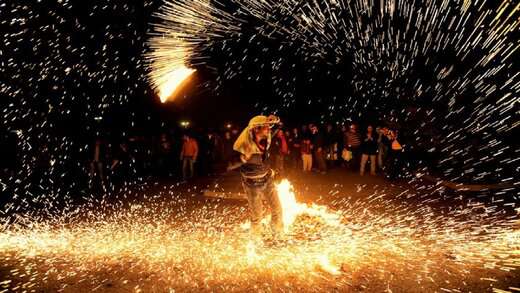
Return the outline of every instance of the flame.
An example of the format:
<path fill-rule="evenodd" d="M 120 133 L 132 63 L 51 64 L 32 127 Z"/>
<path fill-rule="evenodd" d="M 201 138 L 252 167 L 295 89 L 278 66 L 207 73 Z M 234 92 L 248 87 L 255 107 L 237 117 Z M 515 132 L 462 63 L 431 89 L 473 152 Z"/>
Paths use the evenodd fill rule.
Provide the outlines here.
<path fill-rule="evenodd" d="M 284 179 L 276 185 L 277 193 L 282 209 L 284 229 L 286 233 L 289 232 L 291 227 L 299 215 L 307 214 L 308 215 L 318 217 L 324 220 L 326 224 L 333 226 L 341 226 L 339 213 L 335 213 L 330 211 L 324 206 L 313 204 L 309 206 L 309 205 L 302 203 L 297 203 L 292 184 L 286 179 Z M 317 263 L 320 268 L 333 275 L 340 275 L 341 273 L 339 267 L 332 264 L 331 263 L 328 256 L 324 254 L 317 255 Z"/>
<path fill-rule="evenodd" d="M 340 275 L 341 273 L 339 267 L 331 264 L 329 259 L 330 258 L 325 255 L 319 255 L 318 258 L 318 263 L 321 269 L 333 275 Z"/>
<path fill-rule="evenodd" d="M 182 67 L 178 67 L 165 76 L 164 75 L 163 82 L 158 86 L 159 95 L 161 102 L 164 103 L 171 97 L 174 96 L 175 92 L 179 90 L 184 82 L 197 70 L 191 69 L 185 66 L 180 66 Z"/>
<path fill-rule="evenodd" d="M 291 227 L 298 215 L 306 214 L 322 218 L 328 225 L 335 226 L 340 225 L 340 214 L 328 211 L 327 207 L 315 204 L 309 205 L 302 203 L 297 203 L 292 184 L 287 179 L 283 179 L 280 183 L 276 184 L 277 193 L 282 208 L 284 228 L 285 232 L 289 232 Z"/>

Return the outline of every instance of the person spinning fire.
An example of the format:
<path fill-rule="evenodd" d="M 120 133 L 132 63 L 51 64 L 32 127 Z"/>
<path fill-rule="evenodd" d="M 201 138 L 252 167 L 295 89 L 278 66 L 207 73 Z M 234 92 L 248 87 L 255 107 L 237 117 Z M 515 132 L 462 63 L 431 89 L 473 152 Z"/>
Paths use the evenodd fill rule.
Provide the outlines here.
<path fill-rule="evenodd" d="M 248 125 L 242 132 L 233 145 L 233 149 L 240 153 L 241 164 L 239 164 L 243 187 L 247 196 L 249 208 L 251 225 L 251 237 L 256 241 L 260 240 L 262 236 L 262 227 L 261 222 L 263 214 L 263 198 L 267 202 L 271 210 L 271 230 L 274 241 L 282 240 L 283 234 L 283 224 L 281 204 L 275 190 L 273 180 L 275 173 L 269 166 L 268 161 L 268 152 L 273 134 L 273 127 L 280 124 L 280 119 L 275 115 L 265 116 L 260 115 L 251 119 Z M 233 169 L 238 167 L 229 166 Z"/>

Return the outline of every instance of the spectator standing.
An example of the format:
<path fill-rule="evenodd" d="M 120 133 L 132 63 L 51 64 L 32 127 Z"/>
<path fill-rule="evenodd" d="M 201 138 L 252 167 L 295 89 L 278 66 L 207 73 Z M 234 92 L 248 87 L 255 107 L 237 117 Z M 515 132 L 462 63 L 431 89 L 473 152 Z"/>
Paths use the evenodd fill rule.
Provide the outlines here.
<path fill-rule="evenodd" d="M 185 134 L 183 138 L 183 144 L 180 156 L 182 162 L 182 166 L 183 180 L 185 181 L 194 177 L 194 165 L 197 159 L 198 153 L 198 143 L 194 138 L 187 134 Z"/>
<path fill-rule="evenodd" d="M 367 161 L 370 159 L 370 174 L 375 176 L 376 168 L 376 158 L 378 145 L 376 139 L 374 135 L 373 126 L 367 126 L 367 132 L 361 144 L 361 152 L 362 154 L 360 168 L 360 175 L 363 176 L 364 174 Z"/>
<path fill-rule="evenodd" d="M 357 130 L 357 124 L 351 124 L 348 131 L 344 134 L 344 144 L 347 150 L 351 152 L 352 156 L 351 160 L 347 164 L 351 169 L 355 170 L 359 167 L 360 154 L 360 150 L 361 140 L 359 134 Z"/>
<path fill-rule="evenodd" d="M 233 148 L 234 140 L 230 131 L 226 131 L 223 138 L 222 143 L 222 159 L 227 167 L 228 164 L 233 161 L 233 157 L 234 153 Z"/>
<path fill-rule="evenodd" d="M 324 143 L 324 139 L 317 126 L 315 125 L 311 125 L 312 142 L 314 153 L 314 157 L 316 161 L 318 170 L 323 174 L 326 174 L 327 169 L 325 159 Z"/>
<path fill-rule="evenodd" d="M 215 163 L 216 165 L 218 155 L 217 154 L 219 146 L 219 139 L 216 133 L 210 130 L 203 138 L 202 142 L 202 146 L 201 148 L 203 156 L 201 156 L 202 172 L 205 175 L 213 175 L 215 172 Z"/>
<path fill-rule="evenodd" d="M 326 150 L 325 156 L 329 167 L 333 167 L 338 158 L 338 136 L 336 131 L 333 125 L 328 123 L 325 135 L 325 152 Z"/>
<path fill-rule="evenodd" d="M 301 139 L 302 139 L 298 128 L 294 128 L 292 131 L 292 135 L 290 136 L 288 140 L 289 150 L 289 155 L 290 161 L 289 159 L 292 168 L 298 168 L 301 155 L 300 149 L 301 145 Z"/>
<path fill-rule="evenodd" d="M 390 142 L 388 137 L 389 129 L 386 127 L 382 127 L 377 131 L 378 133 L 378 153 L 377 157 L 378 161 L 378 165 L 381 170 L 385 170 L 385 164 L 388 152 L 389 152 L 390 146 Z"/>
<path fill-rule="evenodd" d="M 399 141 L 398 134 L 397 130 L 390 130 L 388 133 L 388 138 L 390 142 L 390 148 L 388 156 L 388 167 L 387 177 L 390 179 L 395 179 L 399 177 L 402 170 L 402 157 L 403 147 Z"/>
<path fill-rule="evenodd" d="M 172 174 L 171 165 L 172 167 L 172 156 L 173 158 L 172 149 L 172 144 L 166 133 L 162 133 L 160 137 L 157 154 L 158 156 L 158 165 L 157 167 L 159 176 L 171 176 Z"/>
<path fill-rule="evenodd" d="M 303 138 L 301 145 L 301 155 L 303 163 L 303 171 L 306 172 L 310 172 L 312 169 L 312 146 L 310 138 L 308 136 Z"/>
<path fill-rule="evenodd" d="M 285 138 L 284 132 L 281 130 L 277 130 L 276 134 L 271 143 L 271 152 L 273 160 L 274 160 L 275 166 L 276 171 L 280 173 L 284 172 L 284 164 L 285 158 L 288 153 L 288 147 L 287 142 Z"/>

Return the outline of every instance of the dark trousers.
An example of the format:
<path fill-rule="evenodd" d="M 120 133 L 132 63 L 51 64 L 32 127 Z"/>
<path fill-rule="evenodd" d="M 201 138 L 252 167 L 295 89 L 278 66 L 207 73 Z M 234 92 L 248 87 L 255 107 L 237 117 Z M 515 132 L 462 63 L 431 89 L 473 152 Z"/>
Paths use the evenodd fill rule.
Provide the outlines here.
<path fill-rule="evenodd" d="M 349 147 L 351 148 L 347 148 L 352 152 L 352 158 L 347 164 L 348 168 L 352 170 L 357 172 L 358 171 L 360 167 L 361 155 L 361 151 L 359 147 Z"/>
<path fill-rule="evenodd" d="M 387 178 L 391 179 L 395 179 L 399 178 L 402 174 L 403 170 L 402 163 L 402 151 L 390 150 L 388 153 L 387 159 L 386 170 L 386 174 Z"/>
<path fill-rule="evenodd" d="M 326 154 L 322 151 L 321 152 L 315 151 L 314 154 L 316 164 L 319 171 L 324 172 L 327 170 L 327 167 L 324 155 Z"/>

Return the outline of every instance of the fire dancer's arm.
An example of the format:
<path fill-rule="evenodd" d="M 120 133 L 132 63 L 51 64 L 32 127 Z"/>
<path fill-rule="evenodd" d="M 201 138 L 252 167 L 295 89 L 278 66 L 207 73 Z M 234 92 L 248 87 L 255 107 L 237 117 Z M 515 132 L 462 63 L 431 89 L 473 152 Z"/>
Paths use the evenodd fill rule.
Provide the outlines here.
<path fill-rule="evenodd" d="M 241 167 L 241 166 L 247 162 L 248 158 L 243 154 L 241 154 L 240 157 L 240 161 L 234 160 L 236 161 L 233 161 L 228 164 L 227 171 L 231 171 Z"/>

